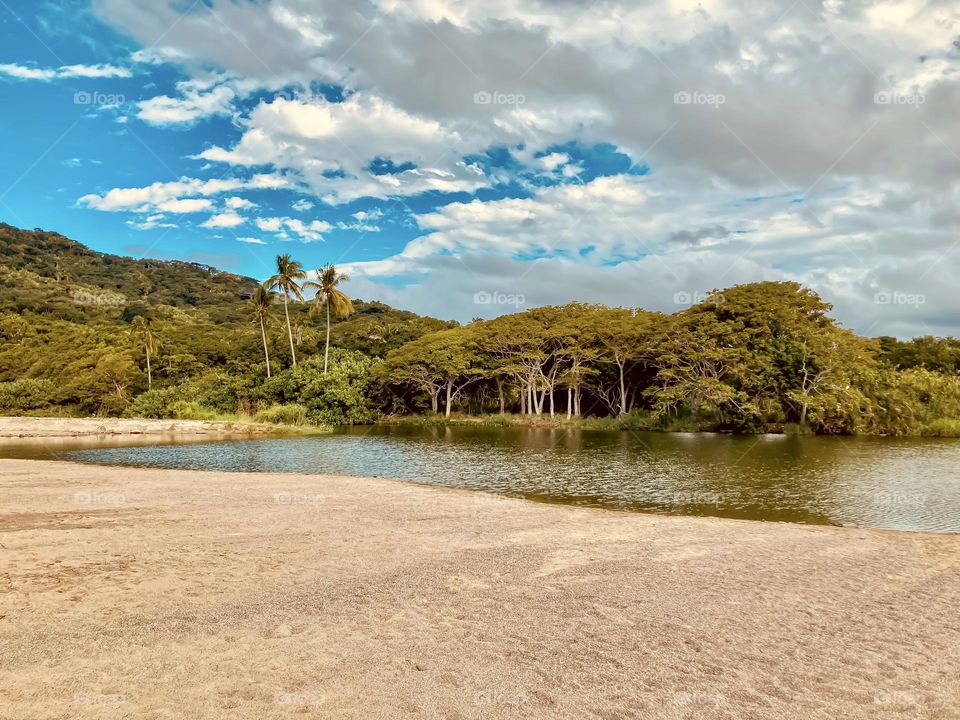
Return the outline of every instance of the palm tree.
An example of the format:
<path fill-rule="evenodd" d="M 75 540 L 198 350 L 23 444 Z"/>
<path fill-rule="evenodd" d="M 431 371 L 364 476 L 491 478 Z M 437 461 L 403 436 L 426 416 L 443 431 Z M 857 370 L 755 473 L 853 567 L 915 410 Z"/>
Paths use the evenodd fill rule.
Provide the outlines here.
<path fill-rule="evenodd" d="M 297 300 L 302 301 L 303 297 L 300 284 L 296 281 L 305 279 L 308 275 L 303 270 L 301 263 L 291 260 L 289 253 L 276 257 L 277 269 L 277 274 L 265 281 L 264 286 L 271 290 L 278 289 L 283 293 L 285 314 L 293 366 L 297 364 L 288 307 L 289 296 L 293 295 Z"/>
<path fill-rule="evenodd" d="M 304 288 L 316 289 L 315 308 L 325 308 L 326 314 L 326 342 L 324 360 L 324 375 L 328 370 L 328 363 L 330 343 L 331 309 L 340 318 L 347 318 L 354 310 L 352 300 L 344 293 L 338 289 L 338 285 L 350 280 L 346 274 L 338 273 L 333 265 L 328 264 L 316 271 L 318 282 L 310 281 L 304 283 Z"/>
<path fill-rule="evenodd" d="M 266 288 L 262 286 L 258 286 L 251 301 L 251 306 L 253 311 L 259 322 L 262 338 L 267 370 L 267 377 L 271 378 L 271 368 L 267 340 L 265 332 L 265 323 L 270 314 L 271 307 L 274 299 L 274 294 Z"/>
<path fill-rule="evenodd" d="M 156 354 L 158 347 L 158 342 L 153 332 L 151 321 L 143 316 L 137 315 L 132 321 L 131 326 L 133 333 L 136 334 L 144 346 L 146 357 L 148 380 L 148 390 L 152 388 L 152 376 L 151 357 Z"/>

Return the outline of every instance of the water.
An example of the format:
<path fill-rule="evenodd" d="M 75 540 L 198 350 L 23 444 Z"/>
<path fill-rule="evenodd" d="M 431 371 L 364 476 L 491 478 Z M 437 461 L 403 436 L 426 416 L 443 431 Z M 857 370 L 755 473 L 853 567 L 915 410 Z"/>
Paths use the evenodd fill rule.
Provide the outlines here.
<path fill-rule="evenodd" d="M 932 439 L 852 438 L 639 433 L 546 429 L 368 427 L 341 429 L 329 436 L 140 445 L 102 441 L 95 447 L 79 447 L 72 441 L 51 449 L 48 442 L 29 452 L 21 446 L 0 447 L 0 455 L 49 456 L 84 462 L 184 469 L 321 473 L 386 477 L 431 484 L 464 487 L 544 501 L 636 511 L 661 512 L 773 521 L 844 524 L 889 529 L 960 532 L 960 441 Z"/>

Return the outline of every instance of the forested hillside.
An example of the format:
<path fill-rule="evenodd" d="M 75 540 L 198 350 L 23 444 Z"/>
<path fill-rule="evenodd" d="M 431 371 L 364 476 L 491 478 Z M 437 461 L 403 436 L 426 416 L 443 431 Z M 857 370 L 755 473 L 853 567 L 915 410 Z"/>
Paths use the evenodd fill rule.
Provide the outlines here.
<path fill-rule="evenodd" d="M 0 223 L 0 412 L 91 414 L 120 414 L 131 411 L 133 401 L 148 389 L 145 347 L 135 319 L 147 318 L 157 345 L 151 374 L 154 392 L 192 382 L 211 390 L 216 402 L 199 391 L 178 393 L 180 401 L 208 402 L 210 412 L 235 413 L 241 397 L 247 410 L 269 402 L 252 391 L 265 371 L 261 331 L 251 304 L 258 281 L 194 263 L 136 259 L 98 253 L 54 232 L 20 230 Z M 346 319 L 333 318 L 332 344 L 355 359 L 374 359 L 416 337 L 450 324 L 373 303 L 355 301 L 355 311 Z M 291 303 L 290 314 L 296 349 L 305 359 L 322 352 L 324 328 L 306 303 Z M 274 307 L 265 324 L 268 348 L 273 352 L 275 371 L 290 364 L 282 308 Z M 226 390 L 234 384 L 251 389 Z M 342 419 L 334 412 L 328 419 Z"/>
<path fill-rule="evenodd" d="M 617 427 L 755 432 L 778 430 L 836 433 L 960 435 L 960 342 L 952 338 L 863 338 L 839 326 L 829 315 L 831 307 L 810 290 L 790 282 L 759 282 L 713 292 L 700 304 L 670 315 L 643 310 L 577 303 L 539 308 L 463 326 L 349 298 L 349 279 L 330 266 L 310 272 L 287 255 L 277 257 L 277 275 L 265 283 L 191 263 L 133 259 L 97 253 L 55 233 L 21 230 L 0 224 L 0 412 L 200 418 L 237 414 L 274 422 L 367 423 L 386 415 L 463 415 L 533 418 Z"/>

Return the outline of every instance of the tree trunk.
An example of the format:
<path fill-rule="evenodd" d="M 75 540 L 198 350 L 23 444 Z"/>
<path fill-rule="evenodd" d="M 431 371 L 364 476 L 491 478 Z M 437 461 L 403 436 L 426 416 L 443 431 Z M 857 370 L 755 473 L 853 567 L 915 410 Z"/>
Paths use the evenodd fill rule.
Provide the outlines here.
<path fill-rule="evenodd" d="M 431 399 L 432 410 L 435 414 L 438 412 L 439 394 L 439 389 L 431 389 Z"/>
<path fill-rule="evenodd" d="M 288 295 L 286 290 L 284 290 L 284 308 L 289 340 L 292 359 L 292 365 L 296 367 L 297 361 L 294 346 L 292 327 L 290 321 L 288 309 Z"/>
<path fill-rule="evenodd" d="M 269 354 L 267 341 L 265 333 L 265 328 L 263 318 L 261 315 L 260 319 L 260 323 L 261 331 L 266 362 L 267 373 L 267 377 L 270 378 L 271 376 L 271 372 Z"/>
<path fill-rule="evenodd" d="M 549 405 L 550 415 L 552 419 L 555 414 L 555 404 L 554 393 L 551 387 L 549 394 Z"/>
<path fill-rule="evenodd" d="M 519 395 L 520 401 L 520 414 L 525 416 L 526 412 L 526 390 L 523 384 L 521 383 L 520 391 Z"/>
<path fill-rule="evenodd" d="M 567 389 L 566 417 L 567 420 L 570 420 L 572 416 L 572 398 L 573 396 L 572 391 L 572 387 L 568 386 Z"/>
<path fill-rule="evenodd" d="M 499 402 L 499 412 L 502 416 L 505 412 L 505 398 L 504 393 L 503 382 L 502 378 L 497 377 L 496 380 L 498 392 Z"/>
<path fill-rule="evenodd" d="M 802 408 L 800 420 L 800 425 L 803 426 L 806 424 L 806 419 L 808 411 L 808 404 L 804 401 Z"/>
<path fill-rule="evenodd" d="M 151 358 L 151 354 L 149 348 L 150 347 L 146 347 L 146 358 L 148 378 L 148 390 L 152 388 L 152 381 Z"/>
<path fill-rule="evenodd" d="M 330 343 L 330 324 L 331 320 L 330 315 L 330 303 L 328 299 L 326 303 L 326 339 L 324 361 L 324 367 L 323 374 L 327 374 Z"/>
<path fill-rule="evenodd" d="M 449 418 L 451 413 L 452 391 L 453 381 L 452 379 L 447 381 L 446 390 L 446 396 L 445 417 Z"/>
<path fill-rule="evenodd" d="M 582 413 L 581 408 L 581 401 L 582 399 L 580 386 L 578 385 L 575 389 L 574 397 L 575 401 L 575 416 L 580 417 Z"/>
<path fill-rule="evenodd" d="M 623 363 L 618 363 L 619 371 L 620 395 L 620 415 L 627 415 L 627 397 L 626 397 L 624 365 Z"/>

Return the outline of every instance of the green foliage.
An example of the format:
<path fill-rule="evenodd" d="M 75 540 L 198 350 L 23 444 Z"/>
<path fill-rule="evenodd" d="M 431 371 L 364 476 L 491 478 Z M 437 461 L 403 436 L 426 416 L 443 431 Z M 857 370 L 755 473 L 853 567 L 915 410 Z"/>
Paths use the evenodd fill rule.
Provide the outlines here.
<path fill-rule="evenodd" d="M 253 280 L 192 263 L 140 260 L 96 253 L 55 233 L 19 230 L 0 223 L 0 412 L 102 414 L 162 418 L 258 417 L 267 422 L 337 424 L 374 422 L 382 413 L 441 412 L 456 422 L 573 424 L 584 428 L 634 430 L 713 430 L 748 433 L 782 429 L 788 432 L 956 435 L 960 419 L 960 341 L 954 338 L 862 339 L 829 318 L 830 306 L 809 290 L 791 282 L 758 282 L 714 292 L 702 303 L 672 315 L 578 303 L 545 307 L 461 326 L 347 297 L 337 286 L 346 279 L 327 266 L 316 283 L 307 282 L 301 265 L 286 255 L 278 258 L 277 274 L 267 282 L 285 294 L 275 299 Z M 330 367 L 323 371 L 329 311 Z M 321 291 L 320 299 L 303 298 L 302 287 Z M 302 361 L 293 367 L 293 351 Z"/>
<path fill-rule="evenodd" d="M 329 371 L 323 374 L 323 356 L 312 357 L 262 383 L 256 390 L 255 397 L 262 403 L 295 404 L 305 407 L 309 422 L 326 425 L 361 424 L 373 422 L 379 416 L 371 398 L 374 360 L 359 353 L 333 348 L 331 352 Z"/>
<path fill-rule="evenodd" d="M 19 413 L 47 408 L 56 401 L 56 386 L 51 380 L 41 379 L 25 379 L 11 382 L 0 382 L 0 411 L 7 413 Z"/>
<path fill-rule="evenodd" d="M 302 425 L 307 422 L 307 408 L 299 404 L 274 404 L 257 412 L 254 417 L 254 421 L 260 423 L 294 425 Z"/>

